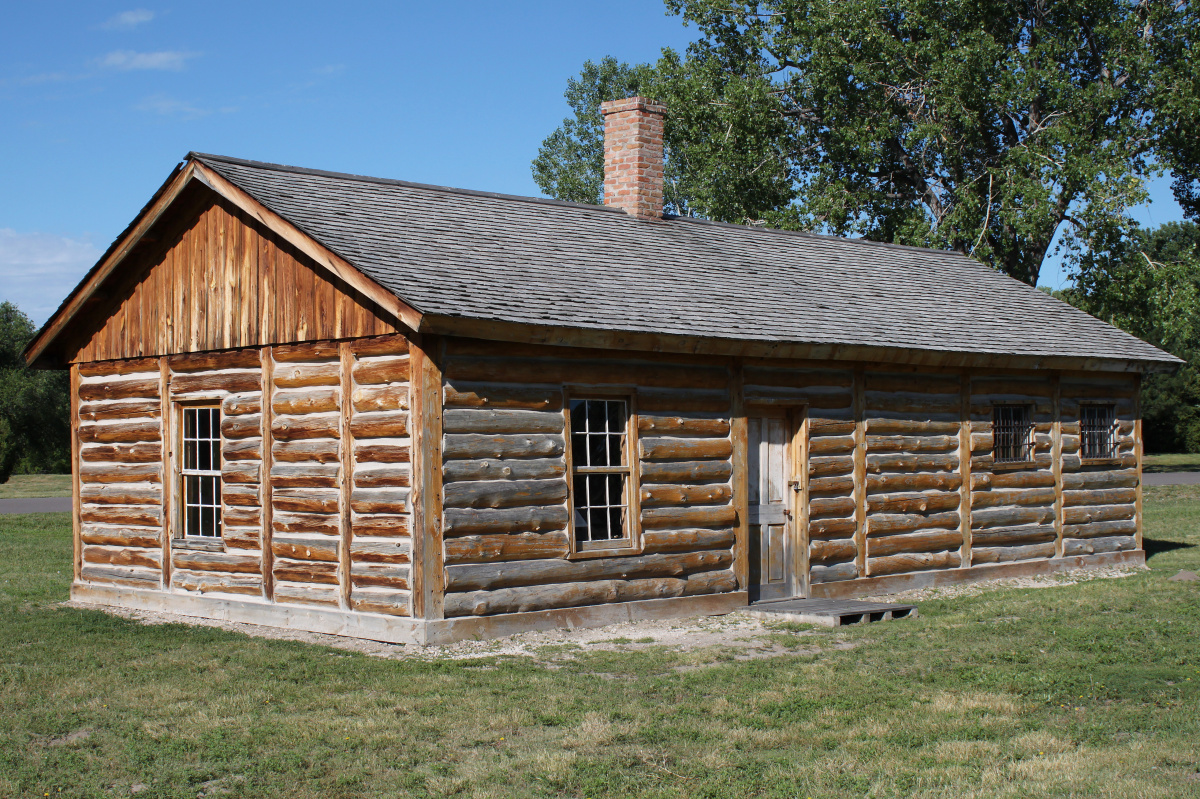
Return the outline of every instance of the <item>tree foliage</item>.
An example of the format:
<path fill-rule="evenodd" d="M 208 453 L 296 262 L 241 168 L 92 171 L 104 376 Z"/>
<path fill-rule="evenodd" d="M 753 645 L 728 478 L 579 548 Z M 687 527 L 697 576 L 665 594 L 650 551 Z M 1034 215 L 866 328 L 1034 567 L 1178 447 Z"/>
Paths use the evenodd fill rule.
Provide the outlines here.
<path fill-rule="evenodd" d="M 1146 198 L 1142 185 L 1158 160 L 1176 170 L 1181 199 L 1195 183 L 1199 113 L 1194 53 L 1199 25 L 1189 4 L 1172 0 L 1081 0 L 1053 3 L 1036 0 L 667 0 L 667 7 L 698 28 L 700 35 L 683 56 L 666 49 L 656 65 L 587 64 L 567 88 L 575 114 L 546 140 L 534 166 L 535 180 L 552 197 L 597 202 L 603 161 L 598 102 L 638 91 L 666 103 L 669 113 L 665 130 L 668 210 L 725 221 L 754 222 L 961 251 L 1033 285 L 1059 231 L 1069 240 L 1120 240 L 1132 226 L 1123 211 Z"/>
<path fill-rule="evenodd" d="M 30 319 L 11 302 L 2 302 L 0 306 L 0 483 L 6 482 L 13 472 L 63 472 L 69 470 L 69 381 L 66 371 L 31 370 L 26 365 L 21 354 L 36 332 Z"/>
<path fill-rule="evenodd" d="M 1153 374 L 1146 377 L 1143 389 L 1143 424 L 1147 448 L 1156 451 L 1179 451 L 1200 452 L 1200 227 L 1193 223 L 1171 223 L 1150 231 L 1139 231 L 1112 246 L 1081 253 L 1074 287 L 1059 294 L 1064 300 L 1185 360 L 1187 364 L 1173 375 Z"/>

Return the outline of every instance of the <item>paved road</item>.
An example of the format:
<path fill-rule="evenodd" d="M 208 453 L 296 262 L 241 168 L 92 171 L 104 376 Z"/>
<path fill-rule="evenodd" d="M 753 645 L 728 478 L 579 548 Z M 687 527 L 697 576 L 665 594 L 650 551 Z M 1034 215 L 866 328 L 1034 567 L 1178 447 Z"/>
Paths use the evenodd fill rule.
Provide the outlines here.
<path fill-rule="evenodd" d="M 64 511 L 71 511 L 72 501 L 70 497 L 56 497 L 54 498 L 16 498 L 0 499 L 0 514 L 19 514 Z"/>
<path fill-rule="evenodd" d="M 1145 473 L 1143 476 L 1143 484 L 1149 486 L 1176 485 L 1200 485 L 1200 472 L 1176 472 L 1172 473 Z"/>

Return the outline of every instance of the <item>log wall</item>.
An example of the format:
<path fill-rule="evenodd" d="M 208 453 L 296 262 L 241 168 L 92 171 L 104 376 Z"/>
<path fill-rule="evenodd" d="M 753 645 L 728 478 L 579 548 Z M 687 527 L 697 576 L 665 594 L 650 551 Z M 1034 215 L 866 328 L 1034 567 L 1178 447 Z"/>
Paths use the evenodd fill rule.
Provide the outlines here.
<path fill-rule="evenodd" d="M 638 359 L 603 353 L 449 340 L 444 357 L 443 464 L 443 519 L 447 617 L 506 613 L 731 591 L 737 587 L 732 568 L 736 514 L 732 505 L 729 367 L 682 359 Z M 628 555 L 572 558 L 568 534 L 565 387 L 586 395 L 586 387 L 629 390 L 637 412 L 640 530 Z"/>

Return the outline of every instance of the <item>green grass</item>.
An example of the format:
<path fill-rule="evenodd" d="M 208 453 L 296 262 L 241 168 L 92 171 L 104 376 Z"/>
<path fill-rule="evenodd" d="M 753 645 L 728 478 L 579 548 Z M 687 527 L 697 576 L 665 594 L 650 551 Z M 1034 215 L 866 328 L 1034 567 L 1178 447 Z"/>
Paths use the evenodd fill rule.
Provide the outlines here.
<path fill-rule="evenodd" d="M 1145 472 L 1155 473 L 1168 472 L 1189 472 L 1200 471 L 1200 453 L 1181 453 L 1177 454 L 1149 454 L 1144 456 L 1143 468 Z"/>
<path fill-rule="evenodd" d="M 181 625 L 146 626 L 97 611 L 55 606 L 68 593 L 70 548 L 68 515 L 0 516 L 0 797 L 121 797 L 137 782 L 147 786 L 137 797 L 197 797 L 213 779 L 232 796 L 343 797 L 379 796 L 748 797 L 1175 797 L 1200 795 L 1200 584 L 1166 581 L 1181 567 L 1200 571 L 1200 487 L 1148 488 L 1145 503 L 1151 569 L 1129 578 L 922 602 L 919 619 L 838 630 L 779 627 L 769 635 L 802 638 L 803 652 L 762 660 L 736 661 L 732 650 L 683 651 L 665 645 L 618 651 L 550 646 L 536 657 L 492 657 L 462 661 L 388 660 L 317 646 Z M 88 736 L 56 746 L 53 742 L 85 729 Z"/>
<path fill-rule="evenodd" d="M 13 498 L 56 497 L 71 497 L 71 474 L 48 474 L 46 475 L 12 475 L 8 482 L 0 484 L 0 499 Z"/>

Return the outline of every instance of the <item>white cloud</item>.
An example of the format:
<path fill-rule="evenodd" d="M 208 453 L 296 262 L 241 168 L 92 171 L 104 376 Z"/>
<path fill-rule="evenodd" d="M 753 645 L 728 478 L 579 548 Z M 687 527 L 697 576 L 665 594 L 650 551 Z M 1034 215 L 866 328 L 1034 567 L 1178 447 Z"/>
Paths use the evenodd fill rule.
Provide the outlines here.
<path fill-rule="evenodd" d="M 136 110 L 152 113 L 164 116 L 173 116 L 188 119 L 195 119 L 206 116 L 212 113 L 210 110 L 199 107 L 187 101 L 177 99 L 162 93 L 157 93 L 146 98 L 136 106 Z"/>
<path fill-rule="evenodd" d="M 7 228 L 0 228 L 0 301 L 12 301 L 38 325 L 45 321 L 102 253 L 90 241 L 43 233 L 23 233 Z"/>
<path fill-rule="evenodd" d="M 115 15 L 100 26 L 105 29 L 129 29 L 145 23 L 151 21 L 155 16 L 154 12 L 146 9 L 134 9 L 136 10 L 125 11 Z"/>
<path fill-rule="evenodd" d="M 177 51 L 139 52 L 124 50 L 111 52 L 99 60 L 99 66 L 123 71 L 136 70 L 165 70 L 178 71 L 184 68 L 188 59 L 195 57 L 196 53 Z"/>

